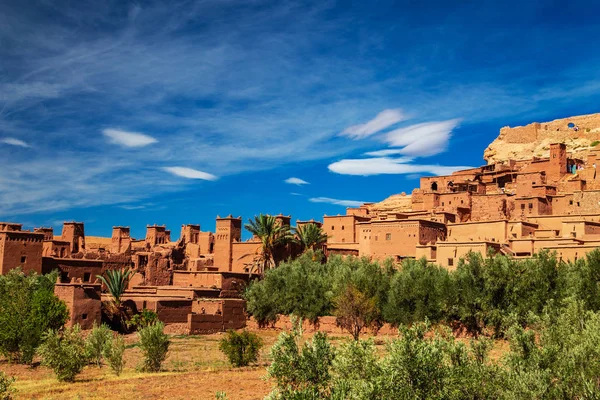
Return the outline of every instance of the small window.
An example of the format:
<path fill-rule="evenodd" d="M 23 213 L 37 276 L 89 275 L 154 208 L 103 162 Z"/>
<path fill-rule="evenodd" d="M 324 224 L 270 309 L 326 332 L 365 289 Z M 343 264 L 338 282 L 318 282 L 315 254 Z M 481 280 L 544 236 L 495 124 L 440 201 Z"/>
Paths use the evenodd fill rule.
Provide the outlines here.
<path fill-rule="evenodd" d="M 27 256 L 21 256 L 20 262 L 22 263 L 20 264 L 25 264 L 26 262 Z"/>
<path fill-rule="evenodd" d="M 84 282 L 90 282 L 91 275 L 92 274 L 87 272 L 85 273 L 84 274 Z"/>
<path fill-rule="evenodd" d="M 443 203 L 445 202 L 440 203 L 442 204 L 442 206 L 446 205 Z"/>
<path fill-rule="evenodd" d="M 569 203 L 569 205 L 573 205 L 573 200 L 570 200 Z"/>
<path fill-rule="evenodd" d="M 580 206 L 580 202 L 577 202 L 577 206 L 579 207 Z"/>
<path fill-rule="evenodd" d="M 83 313 L 85 314 L 82 314 L 81 318 L 82 320 L 86 320 L 87 318 L 87 314 Z"/>
<path fill-rule="evenodd" d="M 387 233 L 386 236 L 386 240 L 391 240 L 391 233 Z"/>
<path fill-rule="evenodd" d="M 525 208 L 525 204 L 523 204 L 525 203 L 521 204 L 521 209 L 524 210 Z"/>
<path fill-rule="evenodd" d="M 528 206 L 529 209 L 532 209 L 533 208 L 533 204 L 531 203 L 529 203 Z"/>
<path fill-rule="evenodd" d="M 449 203 L 450 206 L 452 204 L 450 200 Z"/>
<path fill-rule="evenodd" d="M 341 226 L 341 230 L 344 230 L 345 229 L 344 226 Z"/>
<path fill-rule="evenodd" d="M 454 264 L 454 259 L 452 258 L 448 258 L 448 266 L 453 266 Z"/>
<path fill-rule="evenodd" d="M 331 230 L 334 230 L 335 227 L 333 226 L 332 225 Z"/>

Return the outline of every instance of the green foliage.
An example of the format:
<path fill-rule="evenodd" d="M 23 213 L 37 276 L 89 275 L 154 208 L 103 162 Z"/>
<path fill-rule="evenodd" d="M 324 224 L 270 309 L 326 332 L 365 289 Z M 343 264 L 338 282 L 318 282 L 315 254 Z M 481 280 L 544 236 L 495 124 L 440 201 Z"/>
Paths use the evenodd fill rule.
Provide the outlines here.
<path fill-rule="evenodd" d="M 74 381 L 75 376 L 79 374 L 88 362 L 86 351 L 86 342 L 82 335 L 79 324 L 72 328 L 66 328 L 61 332 L 54 330 L 50 330 L 44 335 L 43 342 L 38 349 L 38 353 L 42 359 L 42 365 L 46 366 L 53 370 L 58 380 L 70 382 Z"/>
<path fill-rule="evenodd" d="M 90 363 L 95 363 L 100 368 L 102 364 L 103 355 L 106 348 L 109 345 L 112 338 L 112 332 L 108 326 L 104 324 L 97 326 L 95 322 L 92 329 L 89 333 L 86 339 L 86 353 Z"/>
<path fill-rule="evenodd" d="M 5 275 L 0 275 L 0 352 L 10 360 L 22 363 L 30 363 L 35 353 L 36 349 L 42 341 L 42 335 L 49 329 L 60 329 L 68 319 L 68 311 L 66 305 L 54 295 L 54 285 L 57 277 L 55 273 L 47 275 L 25 274 L 18 268 Z"/>
<path fill-rule="evenodd" d="M 598 145 L 599 143 L 600 145 L 600 141 L 596 141 L 598 140 L 591 142 L 590 147 L 594 147 Z M 589 132 L 590 130 L 590 128 L 588 128 L 587 127 L 586 132 Z"/>
<path fill-rule="evenodd" d="M 295 228 L 295 235 L 294 241 L 302 246 L 303 250 L 311 250 L 315 251 L 321 246 L 326 243 L 328 237 L 320 226 L 314 223 L 309 223 Z"/>
<path fill-rule="evenodd" d="M 219 344 L 219 348 L 227 357 L 232 366 L 237 367 L 247 366 L 257 361 L 259 356 L 260 350 L 263 345 L 261 338 L 256 334 L 243 330 L 240 334 L 233 330 L 229 330 L 226 337 L 220 340 Z"/>
<path fill-rule="evenodd" d="M 272 363 L 267 370 L 268 376 L 276 382 L 276 388 L 270 395 L 270 399 L 293 399 L 326 398 L 329 388 L 330 378 L 330 370 L 334 357 L 334 350 L 325 334 L 318 332 L 314 335 L 311 341 L 306 343 L 300 348 L 299 343 L 300 337 L 293 333 L 281 333 L 278 339 L 271 349 Z"/>
<path fill-rule="evenodd" d="M 16 389 L 12 386 L 16 378 L 7 376 L 3 371 L 0 371 L 0 400 L 9 400 L 13 399 L 13 395 L 16 393 Z"/>
<path fill-rule="evenodd" d="M 108 363 L 115 375 L 119 376 L 124 368 L 125 362 L 123 358 L 126 346 L 125 345 L 125 341 L 121 335 L 116 335 L 112 340 L 108 342 L 106 347 L 103 350 L 103 357 Z"/>
<path fill-rule="evenodd" d="M 120 306 L 121 302 L 121 297 L 125 291 L 127 287 L 129 280 L 134 273 L 134 271 L 129 269 L 123 269 L 119 270 L 107 270 L 105 273 L 106 277 L 98 275 L 97 277 L 102 281 L 107 288 L 117 306 Z"/>
<path fill-rule="evenodd" d="M 228 396 L 227 396 L 226 392 L 221 391 L 217 391 L 215 395 L 216 400 L 228 400 Z"/>
<path fill-rule="evenodd" d="M 128 328 L 137 330 L 148 326 L 158 321 L 158 317 L 157 313 L 151 310 L 144 309 L 141 313 L 136 314 L 126 323 Z"/>
<path fill-rule="evenodd" d="M 141 348 L 143 356 L 143 361 L 142 370 L 152 372 L 156 372 L 160 371 L 162 363 L 166 359 L 170 344 L 170 340 L 164 332 L 164 324 L 160 321 L 139 330 L 138 333 L 139 342 L 138 346 Z"/>
<path fill-rule="evenodd" d="M 269 269 L 279 265 L 278 252 L 282 247 L 291 242 L 293 238 L 288 225 L 284 225 L 278 222 L 275 216 L 260 214 L 253 219 L 249 219 L 248 223 L 244 226 L 247 230 L 260 240 L 261 246 L 259 253 L 255 255 L 254 263 L 258 273 L 262 274 Z"/>
<path fill-rule="evenodd" d="M 384 311 L 385 320 L 395 325 L 408 324 L 424 320 L 437 321 L 444 317 L 448 306 L 450 283 L 450 278 L 447 270 L 429 263 L 424 259 L 414 261 L 409 259 L 403 262 L 401 270 L 393 276 L 391 281 L 388 301 Z"/>

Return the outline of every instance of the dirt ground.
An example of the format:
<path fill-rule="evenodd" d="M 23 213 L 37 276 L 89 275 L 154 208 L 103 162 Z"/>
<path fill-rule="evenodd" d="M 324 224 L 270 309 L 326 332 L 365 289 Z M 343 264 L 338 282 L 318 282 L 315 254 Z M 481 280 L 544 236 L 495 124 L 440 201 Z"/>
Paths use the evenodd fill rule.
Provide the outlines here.
<path fill-rule="evenodd" d="M 101 368 L 93 366 L 86 367 L 73 383 L 58 383 L 51 370 L 38 365 L 34 367 L 10 364 L 5 360 L 0 360 L 0 370 L 16 378 L 17 399 L 122 399 L 127 400 L 142 399 L 214 399 L 217 392 L 225 392 L 230 400 L 262 399 L 269 393 L 272 384 L 265 378 L 266 368 L 270 364 L 269 351 L 280 332 L 271 330 L 254 330 L 261 336 L 265 345 L 262 350 L 259 365 L 245 368 L 231 368 L 223 354 L 218 350 L 218 342 L 222 334 L 191 336 L 173 336 L 169 354 L 164 366 L 164 372 L 156 373 L 143 373 L 135 370 L 141 359 L 140 350 L 133 345 L 137 341 L 136 334 L 125 337 L 128 347 L 125 353 L 126 365 L 123 374 L 117 378 L 107 365 Z M 506 342 L 497 342 L 491 356 L 497 359 L 507 348 Z M 391 336 L 379 335 L 376 340 L 377 345 L 383 350 L 385 343 Z M 347 339 L 349 336 L 333 334 L 332 338 L 335 344 Z M 304 338 L 309 338 L 313 334 L 306 334 Z"/>

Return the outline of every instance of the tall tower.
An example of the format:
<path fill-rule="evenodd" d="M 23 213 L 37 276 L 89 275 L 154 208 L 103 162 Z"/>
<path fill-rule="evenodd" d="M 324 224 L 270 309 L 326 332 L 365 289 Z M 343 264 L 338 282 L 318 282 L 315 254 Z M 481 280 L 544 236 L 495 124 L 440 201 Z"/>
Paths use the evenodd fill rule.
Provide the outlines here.
<path fill-rule="evenodd" d="M 231 271 L 233 262 L 232 255 L 232 243 L 241 241 L 241 228 L 242 222 L 241 217 L 235 218 L 230 215 L 228 217 L 222 218 L 218 216 L 216 220 L 216 228 L 214 246 L 214 264 L 222 271 Z"/>
<path fill-rule="evenodd" d="M 567 158 L 566 145 L 563 143 L 555 143 L 550 145 L 550 165 L 547 172 L 547 176 L 550 184 L 558 182 L 562 176 L 568 173 L 567 168 Z"/>
<path fill-rule="evenodd" d="M 124 253 L 129 250 L 131 245 L 130 228 L 121 226 L 115 226 L 112 230 L 112 235 L 111 254 L 120 254 Z"/>
<path fill-rule="evenodd" d="M 61 236 L 63 241 L 69 242 L 71 249 L 71 254 L 77 253 L 85 249 L 85 243 L 84 224 L 81 222 L 64 222 Z"/>

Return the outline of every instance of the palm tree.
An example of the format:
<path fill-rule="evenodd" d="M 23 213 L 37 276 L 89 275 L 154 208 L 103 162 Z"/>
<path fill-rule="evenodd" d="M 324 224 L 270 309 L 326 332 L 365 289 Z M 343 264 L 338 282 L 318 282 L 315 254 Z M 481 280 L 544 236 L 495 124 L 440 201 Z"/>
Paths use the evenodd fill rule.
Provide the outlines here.
<path fill-rule="evenodd" d="M 106 286 L 113 299 L 116 306 L 120 308 L 121 302 L 121 297 L 125 291 L 127 287 L 129 280 L 134 273 L 134 271 L 127 268 L 128 269 L 114 270 L 108 270 L 105 272 L 106 278 L 100 275 L 96 275 Z"/>
<path fill-rule="evenodd" d="M 291 241 L 292 237 L 289 226 L 281 223 L 273 216 L 261 214 L 251 219 L 245 224 L 245 228 L 257 238 L 262 243 L 255 256 L 254 265 L 258 273 L 263 274 L 267 270 L 276 266 L 278 262 L 276 258 L 276 252 Z"/>
<path fill-rule="evenodd" d="M 295 228 L 295 234 L 296 236 L 294 240 L 297 243 L 302 246 L 303 250 L 305 251 L 310 249 L 314 251 L 320 247 L 327 242 L 328 236 L 323 231 L 321 227 L 315 223 L 310 223 L 302 225 Z"/>

